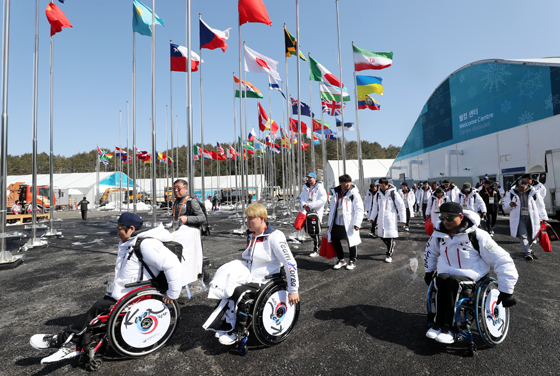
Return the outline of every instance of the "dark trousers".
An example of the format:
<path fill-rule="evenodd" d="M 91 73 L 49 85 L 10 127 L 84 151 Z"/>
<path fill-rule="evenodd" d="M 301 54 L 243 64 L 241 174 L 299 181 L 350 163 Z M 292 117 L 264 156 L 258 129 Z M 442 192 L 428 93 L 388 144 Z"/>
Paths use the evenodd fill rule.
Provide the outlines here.
<path fill-rule="evenodd" d="M 395 241 L 394 243 L 393 238 L 382 238 L 382 240 L 385 244 L 387 248 L 387 253 L 385 254 L 389 257 L 392 257 L 394 251 L 395 245 Z"/>
<path fill-rule="evenodd" d="M 75 322 L 67 327 L 61 335 L 60 335 L 58 340 L 59 344 L 64 344 L 70 335 L 74 335 L 72 340 L 77 343 L 81 343 L 80 339 L 86 329 L 91 321 L 93 319 L 99 315 L 110 311 L 112 305 L 116 304 L 116 300 L 111 297 L 107 295 L 95 302 L 92 307 Z"/>
<path fill-rule="evenodd" d="M 375 229 L 377 225 L 378 216 L 377 215 L 372 223 L 372 226 L 371 233 L 375 233 Z"/>
<path fill-rule="evenodd" d="M 495 226 L 497 218 L 497 212 L 495 211 L 488 211 L 486 215 L 487 219 L 486 218 L 486 223 L 487 231 L 489 232 L 493 232 L 493 227 Z"/>
<path fill-rule="evenodd" d="M 344 253 L 342 245 L 340 240 L 344 240 L 348 241 L 346 230 L 344 226 L 333 224 L 331 231 L 331 241 L 334 247 L 337 254 L 338 259 L 344 259 Z M 357 257 L 357 246 L 349 247 L 349 256 L 350 260 L 355 261 Z"/>
<path fill-rule="evenodd" d="M 411 215 L 410 208 L 406 208 L 406 227 L 410 226 L 409 225 Z"/>
<path fill-rule="evenodd" d="M 87 210 L 81 210 L 82 219 L 85 220 L 87 219 Z"/>
<path fill-rule="evenodd" d="M 427 208 L 427 204 L 422 204 L 422 210 L 424 222 L 426 219 L 427 214 L 426 212 Z"/>
<path fill-rule="evenodd" d="M 461 293 L 466 285 L 472 286 L 473 281 L 469 277 L 445 274 L 438 274 L 435 280 L 436 298 L 436 310 L 435 323 L 441 327 L 445 326 L 452 327 L 456 305 Z"/>

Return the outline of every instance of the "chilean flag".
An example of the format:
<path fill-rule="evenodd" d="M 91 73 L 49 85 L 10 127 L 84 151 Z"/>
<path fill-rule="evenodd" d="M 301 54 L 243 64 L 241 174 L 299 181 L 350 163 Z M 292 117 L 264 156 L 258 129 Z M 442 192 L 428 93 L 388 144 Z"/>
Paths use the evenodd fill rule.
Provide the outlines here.
<path fill-rule="evenodd" d="M 171 71 L 187 72 L 187 64 L 188 50 L 186 47 L 170 43 L 170 56 L 171 54 L 170 63 Z M 191 51 L 191 72 L 195 72 L 198 71 L 200 62 L 204 61 L 193 51 Z"/>
<path fill-rule="evenodd" d="M 211 28 L 200 18 L 200 32 L 199 30 L 200 38 L 200 48 L 205 48 L 213 50 L 217 48 L 221 48 L 224 53 L 228 46 L 225 42 L 229 37 L 229 32 L 230 28 L 223 31 Z"/>

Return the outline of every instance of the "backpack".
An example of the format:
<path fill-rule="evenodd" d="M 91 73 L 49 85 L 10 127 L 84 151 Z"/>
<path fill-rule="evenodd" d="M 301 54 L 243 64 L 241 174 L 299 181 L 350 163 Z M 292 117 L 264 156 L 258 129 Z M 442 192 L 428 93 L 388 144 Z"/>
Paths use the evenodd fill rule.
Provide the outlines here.
<path fill-rule="evenodd" d="M 480 248 L 478 239 L 476 236 L 476 231 L 474 231 L 467 234 L 469 240 L 473 246 L 473 247 L 480 255 Z M 442 241 L 442 238 L 439 238 L 439 243 L 443 242 Z"/>
<path fill-rule="evenodd" d="M 144 261 L 141 251 L 140 246 L 143 240 L 148 239 L 154 239 L 152 238 L 142 238 L 137 240 L 133 249 L 129 254 L 128 259 L 129 261 L 133 253 L 135 254 L 142 265 L 140 280 L 143 280 L 143 272 L 144 268 L 147 270 L 155 286 L 163 291 L 167 291 L 168 285 L 164 272 L 160 272 L 157 276 L 155 276 Z M 175 254 L 181 263 L 184 259 L 183 254 L 183 247 L 181 243 L 173 241 L 163 242 L 161 243 L 174 254 Z"/>
<path fill-rule="evenodd" d="M 396 205 L 395 204 L 395 190 L 391 190 L 390 195 L 391 198 L 393 202 L 393 206 L 394 206 L 397 213 L 398 215 L 398 209 Z M 378 191 L 376 195 L 377 197 L 377 204 L 379 200 L 379 193 Z"/>
<path fill-rule="evenodd" d="M 211 235 L 210 230 L 208 223 L 206 207 L 203 203 L 198 200 L 192 198 L 188 200 L 187 201 L 187 216 L 192 213 L 192 206 L 191 201 L 193 200 L 197 201 L 199 205 L 205 216 L 205 221 L 201 224 L 197 226 L 193 226 L 199 228 L 200 228 L 202 237 L 203 236 L 209 236 Z"/>

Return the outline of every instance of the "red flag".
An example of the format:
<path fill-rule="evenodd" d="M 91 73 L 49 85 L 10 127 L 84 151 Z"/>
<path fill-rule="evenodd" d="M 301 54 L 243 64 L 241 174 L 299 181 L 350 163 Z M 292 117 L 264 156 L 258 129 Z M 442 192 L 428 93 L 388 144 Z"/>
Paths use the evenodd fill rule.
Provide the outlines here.
<path fill-rule="evenodd" d="M 330 128 L 324 125 L 320 122 L 314 119 L 313 120 L 313 131 L 320 131 L 324 129 L 328 129 Z"/>
<path fill-rule="evenodd" d="M 211 155 L 213 160 L 218 160 L 218 156 L 216 152 L 215 151 L 211 151 Z"/>
<path fill-rule="evenodd" d="M 72 26 L 67 18 L 63 12 L 53 3 L 48 3 L 46 10 L 46 15 L 48 20 L 51 25 L 51 31 L 50 35 L 52 36 L 58 32 L 62 32 L 62 28 L 72 28 Z"/>
<path fill-rule="evenodd" d="M 298 121 L 294 119 L 290 118 L 289 118 L 291 126 L 291 131 L 295 133 L 299 132 L 298 131 Z M 302 120 L 301 125 L 301 133 L 303 134 L 307 134 L 307 126 Z"/>
<path fill-rule="evenodd" d="M 249 22 L 263 23 L 271 27 L 271 21 L 269 17 L 265 6 L 262 0 L 239 0 L 238 4 L 239 18 L 239 24 L 242 25 Z"/>

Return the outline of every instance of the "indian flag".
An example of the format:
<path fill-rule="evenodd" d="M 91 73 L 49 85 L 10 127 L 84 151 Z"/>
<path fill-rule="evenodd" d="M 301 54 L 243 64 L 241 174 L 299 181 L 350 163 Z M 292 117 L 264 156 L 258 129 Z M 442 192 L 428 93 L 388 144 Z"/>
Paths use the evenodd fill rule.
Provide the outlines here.
<path fill-rule="evenodd" d="M 355 69 L 355 71 L 359 71 L 371 69 L 378 70 L 386 68 L 392 65 L 393 56 L 393 52 L 374 52 L 362 49 L 354 45 L 353 46 L 353 54 Z"/>
<path fill-rule="evenodd" d="M 236 77 L 234 76 L 235 97 L 238 98 L 242 95 L 243 95 L 248 98 L 263 98 L 263 96 L 257 88 L 255 87 L 250 83 L 245 81 L 241 81 Z M 245 92 L 243 93 L 245 94 L 241 94 L 241 91 Z"/>
<path fill-rule="evenodd" d="M 341 101 L 341 91 L 339 87 L 329 85 L 322 83 L 320 85 L 321 98 L 324 99 L 339 102 Z M 346 89 L 343 89 L 342 94 L 343 92 L 343 101 L 350 101 L 350 97 L 348 93 L 347 94 Z"/>

